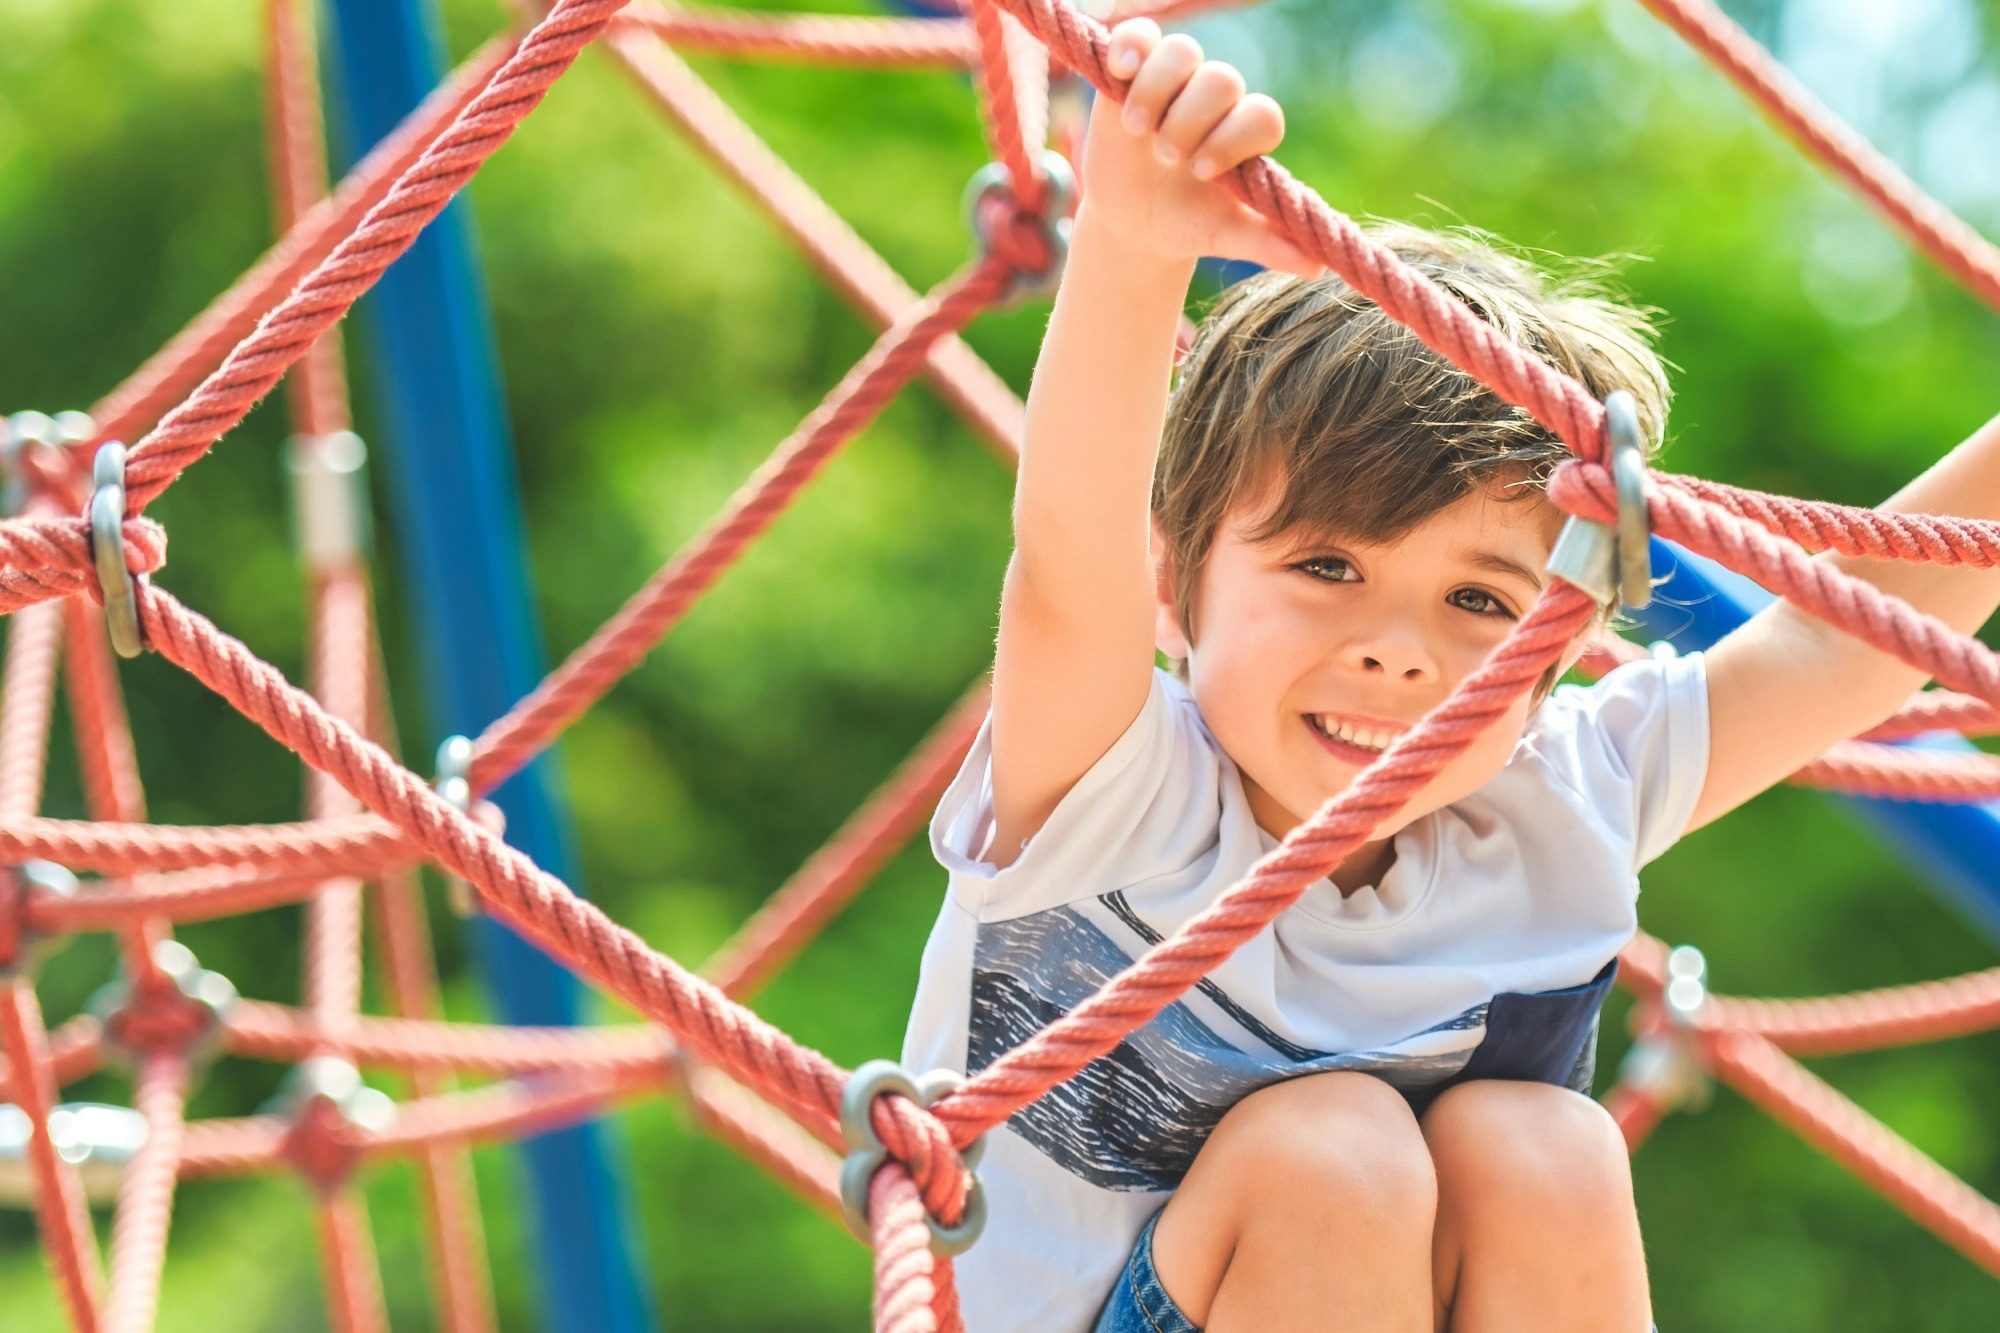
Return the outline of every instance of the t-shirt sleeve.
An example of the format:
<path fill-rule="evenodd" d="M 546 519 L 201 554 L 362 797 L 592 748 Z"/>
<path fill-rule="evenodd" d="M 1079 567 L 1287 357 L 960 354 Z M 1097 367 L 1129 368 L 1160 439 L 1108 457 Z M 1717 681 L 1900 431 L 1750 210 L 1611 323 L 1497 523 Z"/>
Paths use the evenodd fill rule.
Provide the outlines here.
<path fill-rule="evenodd" d="M 1709 720 L 1705 660 L 1701 654 L 1651 657 L 1621 666 L 1591 686 L 1562 686 L 1543 704 L 1529 742 L 1560 782 L 1579 798 L 1607 830 L 1630 842 L 1635 870 L 1664 853 L 1684 832 L 1705 782 L 1709 751 Z"/>
<path fill-rule="evenodd" d="M 951 877 L 951 890 L 959 905 L 982 921 L 1011 918 L 1096 896 L 1182 867 L 1213 848 L 1227 760 L 1216 749 L 1183 685 L 1156 669 L 1146 702 L 1129 727 L 1076 783 L 1008 867 L 1001 868 L 986 859 L 993 825 L 990 717 L 936 812 L 930 828 L 933 853 Z"/>

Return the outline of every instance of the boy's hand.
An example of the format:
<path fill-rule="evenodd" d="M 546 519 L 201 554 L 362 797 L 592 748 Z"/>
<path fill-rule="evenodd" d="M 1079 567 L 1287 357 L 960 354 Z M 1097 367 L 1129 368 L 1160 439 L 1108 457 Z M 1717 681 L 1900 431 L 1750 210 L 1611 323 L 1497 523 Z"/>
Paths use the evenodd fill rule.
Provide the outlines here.
<path fill-rule="evenodd" d="M 1152 20 L 1136 19 L 1121 24 L 1112 32 L 1108 62 L 1113 74 L 1132 81 L 1123 105 L 1101 96 L 1094 106 L 1084 156 L 1083 219 L 1108 228 L 1126 247 L 1168 260 L 1191 260 L 1205 255 L 1241 259 L 1312 278 L 1323 268 L 1278 233 L 1267 220 L 1232 196 L 1219 179 L 1243 162 L 1276 149 L 1284 134 L 1283 112 L 1270 97 L 1246 93 L 1242 76 L 1229 64 L 1204 60 L 1199 45 L 1182 33 L 1164 37 Z"/>

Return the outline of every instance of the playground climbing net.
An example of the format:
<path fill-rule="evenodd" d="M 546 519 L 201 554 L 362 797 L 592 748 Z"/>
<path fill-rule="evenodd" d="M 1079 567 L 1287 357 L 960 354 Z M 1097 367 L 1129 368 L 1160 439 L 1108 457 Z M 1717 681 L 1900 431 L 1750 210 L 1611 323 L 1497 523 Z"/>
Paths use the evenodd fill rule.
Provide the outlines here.
<path fill-rule="evenodd" d="M 1945 801 L 2000 797 L 2000 759 L 1892 746 L 1929 730 L 2000 733 L 2000 657 L 1810 553 L 1991 566 L 2000 560 L 2000 524 L 1839 508 L 1632 468 L 1609 447 L 1606 404 L 1502 338 L 1267 158 L 1243 165 L 1229 184 L 1297 243 L 1572 449 L 1550 488 L 1586 551 L 1452 696 L 1209 908 L 1066 1016 L 965 1081 L 915 1078 L 877 1061 L 852 1074 L 770 1026 L 742 1003 L 906 841 L 969 748 L 987 703 L 981 682 L 863 808 L 697 974 L 660 954 L 500 840 L 480 802 L 633 668 L 848 439 L 920 373 L 1001 453 L 1017 450 L 1022 404 L 954 335 L 983 309 L 1051 280 L 1062 260 L 1068 171 L 1048 150 L 1051 75 L 1122 95 L 1105 65 L 1106 29 L 1062 0 L 971 0 L 963 16 L 924 20 L 787 16 L 656 7 L 647 0 L 564 0 L 476 54 L 329 193 L 308 32 L 291 0 L 271 0 L 272 163 L 284 236 L 250 271 L 92 412 L 8 419 L 13 516 L 0 521 L 0 612 L 12 613 L 0 705 L 0 1095 L 59 1290 L 75 1328 L 130 1333 L 152 1325 L 177 1180 L 288 1167 L 314 1187 L 332 1323 L 344 1333 L 387 1326 L 355 1169 L 389 1154 L 417 1159 L 443 1327 L 478 1331 L 494 1323 L 465 1147 L 523 1135 L 657 1089 L 679 1089 L 706 1125 L 828 1211 L 844 1210 L 876 1247 L 876 1327 L 906 1333 L 960 1328 L 950 1257 L 979 1227 L 975 1153 L 982 1134 L 1111 1049 L 1287 908 L 1537 680 L 1615 587 L 1616 554 L 1650 529 L 1747 576 L 1938 681 L 1875 731 L 1834 748 L 1794 780 L 1841 791 Z M 717 517 L 542 684 L 478 737 L 448 743 L 436 788 L 391 757 L 365 575 L 353 534 L 356 461 L 333 326 L 503 142 L 586 45 L 599 40 L 709 157 L 744 188 L 884 333 Z M 1922 1041 L 2000 1026 L 2000 973 L 1814 1001 L 1733 1000 L 1707 994 L 1698 953 L 1639 937 L 1620 974 L 1638 996 L 1639 1042 L 1608 1102 L 1635 1148 L 1662 1115 L 1720 1077 L 1998 1276 L 2000 1211 L 1790 1058 Z M 996 161 L 970 193 L 978 258 L 921 299 L 680 62 L 673 48 L 743 56 L 971 70 Z M 289 372 L 314 648 L 304 691 L 149 578 L 165 563 L 166 534 L 144 511 Z M 112 653 L 156 652 L 190 673 L 311 766 L 307 819 L 288 825 L 200 828 L 147 824 Z M 464 884 L 491 913 L 651 1020 L 607 1028 L 525 1029 L 441 1022 L 414 868 L 427 862 Z M 1843 125 L 1706 0 L 1645 0 L 1788 132 L 1988 304 L 2000 310 L 2000 254 Z M 299 901 L 309 904 L 303 1006 L 244 999 L 170 936 L 173 924 Z M 41 940 L 81 930 L 115 932 L 124 970 L 87 1014 L 47 1031 L 32 982 Z M 185 1122 L 185 1098 L 203 1059 L 217 1051 L 294 1065 L 281 1112 Z M 69 701 L 89 822 L 37 816 L 57 681 Z M 116 1056 L 136 1071 L 133 1109 L 58 1105 L 58 1090 Z M 359 1012 L 363 902 L 379 916 L 391 1017 Z M 116 1192 L 109 1264 L 102 1263 L 86 1207 L 90 1190 Z M 361 1083 L 358 1066 L 406 1073 L 413 1094 L 396 1106 Z"/>

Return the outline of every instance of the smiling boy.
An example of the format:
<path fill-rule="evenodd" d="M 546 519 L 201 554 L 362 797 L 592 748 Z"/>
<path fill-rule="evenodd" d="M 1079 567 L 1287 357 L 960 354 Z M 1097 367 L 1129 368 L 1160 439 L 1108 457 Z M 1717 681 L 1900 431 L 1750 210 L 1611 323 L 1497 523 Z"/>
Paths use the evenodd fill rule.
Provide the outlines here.
<path fill-rule="evenodd" d="M 904 1062 L 977 1071 L 1073 1006 L 1219 895 L 1473 671 L 1535 599 L 1561 518 L 1542 491 L 1565 448 L 1280 238 L 1213 180 L 1283 137 L 1278 108 L 1184 38 L 1136 20 L 1114 32 L 1109 60 L 1130 94 L 1094 108 L 1070 258 L 1033 384 L 1000 624 L 992 717 L 932 825 L 951 888 L 927 947 Z M 1635 662 L 1590 687 L 1533 690 L 1333 873 L 1156 1019 L 994 1133 L 981 1169 L 992 1220 L 957 1272 L 972 1333 L 1232 1333 L 1331 1328 L 1386 1333 L 1644 1333 L 1651 1316 L 1623 1140 L 1588 1094 L 1597 1013 L 1636 921 L 1637 870 L 1676 840 L 1891 712 L 1921 682 L 1911 669 L 1780 605 L 1706 655 Z M 1385 227 L 1374 236 L 1497 328 L 1598 395 L 1630 391 L 1648 436 L 1660 437 L 1668 390 L 1639 315 L 1473 241 Z M 1911 486 L 1888 507 L 2000 514 L 2000 427 L 1992 424 Z M 1977 626 L 2000 599 L 1995 572 L 1897 564 L 1856 571 L 1962 630 Z M 1170 396 L 1175 331 L 1195 256 L 1250 258 L 1275 271 L 1232 289 L 1204 324 Z"/>

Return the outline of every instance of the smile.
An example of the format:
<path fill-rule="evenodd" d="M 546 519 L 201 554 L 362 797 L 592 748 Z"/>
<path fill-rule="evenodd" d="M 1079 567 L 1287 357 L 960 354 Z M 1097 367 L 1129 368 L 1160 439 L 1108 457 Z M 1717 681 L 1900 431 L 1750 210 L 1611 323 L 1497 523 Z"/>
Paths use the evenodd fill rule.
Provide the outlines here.
<path fill-rule="evenodd" d="M 1365 721 L 1329 714 L 1306 714 L 1304 720 L 1326 749 L 1349 762 L 1367 762 L 1378 756 L 1406 732 L 1408 728 L 1371 720 Z"/>

